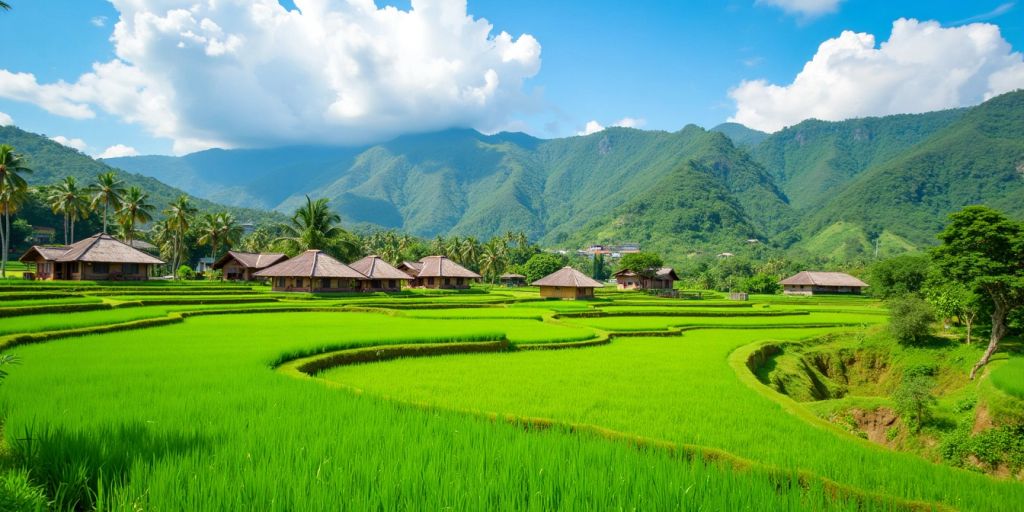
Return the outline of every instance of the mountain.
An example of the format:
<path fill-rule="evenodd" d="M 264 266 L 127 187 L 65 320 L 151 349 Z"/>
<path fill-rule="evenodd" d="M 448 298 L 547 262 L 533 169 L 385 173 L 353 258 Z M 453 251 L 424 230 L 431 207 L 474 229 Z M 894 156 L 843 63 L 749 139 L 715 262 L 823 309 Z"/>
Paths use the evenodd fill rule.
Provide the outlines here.
<path fill-rule="evenodd" d="M 28 167 L 34 171 L 25 176 L 30 185 L 36 186 L 56 184 L 66 176 L 74 176 L 83 187 L 93 182 L 98 174 L 114 171 L 126 186 L 138 186 L 149 194 L 151 203 L 155 206 L 157 211 L 164 209 L 170 202 L 186 192 L 168 185 L 155 178 L 128 172 L 115 168 L 94 159 L 78 151 L 51 140 L 45 136 L 25 131 L 13 126 L 0 127 L 0 143 L 12 145 L 17 153 L 24 156 Z M 193 197 L 194 205 L 201 211 L 231 211 L 241 222 L 260 222 L 275 219 L 280 221 L 280 216 L 263 211 L 249 208 L 225 207 L 208 200 Z"/>
<path fill-rule="evenodd" d="M 710 130 L 726 135 L 736 146 L 746 149 L 749 149 L 757 146 L 770 136 L 768 133 L 753 129 L 741 124 L 732 122 L 727 122 L 718 125 Z"/>

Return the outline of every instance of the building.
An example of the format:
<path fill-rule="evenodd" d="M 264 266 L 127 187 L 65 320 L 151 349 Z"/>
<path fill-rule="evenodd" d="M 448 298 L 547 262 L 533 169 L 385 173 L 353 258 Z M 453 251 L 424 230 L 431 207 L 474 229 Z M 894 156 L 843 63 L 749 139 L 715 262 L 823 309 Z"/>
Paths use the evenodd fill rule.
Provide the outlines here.
<path fill-rule="evenodd" d="M 374 291 L 397 292 L 401 290 L 402 282 L 414 280 L 408 274 L 389 264 L 376 255 L 370 255 L 349 264 L 349 267 L 363 274 L 367 279 L 361 282 L 361 290 L 366 291 Z"/>
<path fill-rule="evenodd" d="M 55 228 L 43 226 L 32 226 L 31 239 L 34 244 L 52 244 L 56 237 L 56 232 Z"/>
<path fill-rule="evenodd" d="M 595 244 L 578 253 L 582 255 L 586 255 L 592 258 L 598 255 L 606 256 L 612 259 L 617 259 L 626 254 L 640 253 L 640 244 L 630 243 L 617 245 L 603 245 Z"/>
<path fill-rule="evenodd" d="M 626 269 L 618 271 L 614 275 L 619 290 L 634 290 L 638 289 L 651 290 L 670 290 L 674 288 L 674 282 L 680 280 L 672 267 L 663 267 L 656 270 L 652 269 L 653 273 L 653 277 L 649 278 L 644 277 L 631 270 Z"/>
<path fill-rule="evenodd" d="M 205 273 L 210 270 L 215 261 L 213 257 L 200 257 L 194 269 L 196 273 L 201 275 Z"/>
<path fill-rule="evenodd" d="M 869 286 L 860 280 L 845 273 L 835 272 L 802 271 L 795 275 L 783 280 L 778 283 L 784 286 L 784 294 L 789 295 L 842 294 L 860 294 L 863 289 Z"/>
<path fill-rule="evenodd" d="M 398 268 L 413 278 L 410 286 L 437 289 L 468 289 L 471 282 L 479 280 L 481 276 L 452 261 L 444 256 L 428 256 L 417 262 L 403 262 Z"/>
<path fill-rule="evenodd" d="M 19 260 L 25 263 L 33 263 L 35 267 L 34 278 L 41 280 L 147 280 L 153 267 L 164 263 L 163 261 L 121 242 L 106 234 L 97 234 L 68 246 L 49 247 L 36 245 L 31 247 Z"/>
<path fill-rule="evenodd" d="M 593 298 L 595 289 L 603 287 L 603 284 L 591 278 L 571 267 L 567 266 L 532 283 L 540 288 L 540 296 L 546 298 L 577 299 L 584 299 Z"/>
<path fill-rule="evenodd" d="M 280 253 L 254 253 L 235 251 L 229 251 L 212 264 L 213 269 L 222 271 L 222 279 L 226 281 L 249 281 L 254 279 L 254 274 L 259 271 L 288 259 L 287 255 Z"/>
<path fill-rule="evenodd" d="M 526 276 L 520 274 L 510 273 L 506 273 L 499 276 L 499 281 L 505 286 L 510 287 L 514 287 L 525 286 L 526 282 Z"/>
<path fill-rule="evenodd" d="M 304 292 L 318 293 L 323 292 L 354 292 L 359 290 L 361 286 L 360 282 L 366 279 L 364 275 L 319 250 L 308 250 L 293 258 L 286 260 L 254 273 L 253 276 L 259 278 L 270 278 L 273 291 Z"/>

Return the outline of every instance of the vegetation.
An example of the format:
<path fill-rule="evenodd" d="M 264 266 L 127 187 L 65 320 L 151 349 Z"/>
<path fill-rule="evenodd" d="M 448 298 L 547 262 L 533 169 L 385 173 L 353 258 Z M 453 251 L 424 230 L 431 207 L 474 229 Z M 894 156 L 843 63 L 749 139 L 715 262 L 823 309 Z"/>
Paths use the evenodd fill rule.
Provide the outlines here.
<path fill-rule="evenodd" d="M 918 296 L 908 295 L 888 301 L 888 303 L 892 318 L 890 322 L 890 331 L 897 340 L 904 343 L 919 343 L 927 339 L 930 335 L 931 325 L 934 320 L 933 312 L 930 305 Z"/>
<path fill-rule="evenodd" d="M 6 277 L 7 262 L 11 243 L 11 217 L 24 201 L 28 188 L 27 182 L 22 175 L 29 174 L 33 171 L 28 168 L 22 158 L 14 153 L 14 148 L 5 144 L 0 144 L 0 249 L 3 253 L 0 257 L 0 277 Z"/>

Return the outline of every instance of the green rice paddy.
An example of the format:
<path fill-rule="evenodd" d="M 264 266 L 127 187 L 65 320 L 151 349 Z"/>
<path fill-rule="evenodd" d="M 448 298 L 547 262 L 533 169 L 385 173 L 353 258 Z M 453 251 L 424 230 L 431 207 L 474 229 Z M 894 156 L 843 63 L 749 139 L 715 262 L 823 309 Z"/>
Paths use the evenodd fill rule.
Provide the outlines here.
<path fill-rule="evenodd" d="M 84 284 L 74 290 L 56 285 L 0 292 L 29 294 L 47 290 L 72 296 L 4 300 L 0 307 L 106 302 L 114 305 L 153 298 L 176 299 L 178 303 L 76 312 L 23 314 L 0 319 L 0 344 L 21 334 L 92 328 L 199 312 L 168 325 L 70 337 L 4 349 L 22 359 L 0 387 L 4 421 L 4 468 L 25 471 L 58 510 L 491 510 L 687 509 L 691 510 L 1017 510 L 1024 501 L 1024 484 L 941 465 L 876 446 L 824 423 L 798 404 L 760 384 L 746 368 L 744 353 L 761 341 L 811 339 L 831 333 L 857 331 L 886 322 L 885 311 L 863 298 L 798 302 L 771 297 L 744 303 L 651 298 L 640 294 L 603 294 L 591 302 L 538 301 L 531 290 L 385 295 L 320 296 L 273 294 L 263 288 L 148 284 L 127 288 Z M 453 342 L 485 343 L 509 342 L 502 352 L 414 357 L 338 367 L 310 376 L 297 372 L 293 360 L 331 356 L 366 346 L 380 356 L 392 347 L 440 347 Z M 993 384 L 1012 395 L 1020 381 L 1020 357 L 1010 356 L 992 375 Z M 210 298 L 266 298 L 258 303 L 205 303 Z M 562 350 L 525 350 L 580 342 L 594 345 Z"/>

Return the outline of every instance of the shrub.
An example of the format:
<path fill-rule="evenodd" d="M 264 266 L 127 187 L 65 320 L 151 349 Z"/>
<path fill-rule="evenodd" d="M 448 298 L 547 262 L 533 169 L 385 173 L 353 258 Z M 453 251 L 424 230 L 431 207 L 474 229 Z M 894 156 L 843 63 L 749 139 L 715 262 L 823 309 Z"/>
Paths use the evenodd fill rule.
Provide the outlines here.
<path fill-rule="evenodd" d="M 915 432 L 919 432 L 923 424 L 930 416 L 930 406 L 935 402 L 935 398 L 931 395 L 931 390 L 934 386 L 934 379 L 924 375 L 913 374 L 905 375 L 899 386 L 892 396 L 897 409 Z"/>
<path fill-rule="evenodd" d="M 195 273 L 191 268 L 186 265 L 181 265 L 177 270 L 176 274 L 179 279 L 189 280 L 195 278 Z"/>
<path fill-rule="evenodd" d="M 214 281 L 218 281 L 222 279 L 222 270 L 218 269 L 216 270 L 209 270 L 205 272 L 204 277 L 208 280 Z"/>
<path fill-rule="evenodd" d="M 909 293 L 916 293 L 921 289 L 927 277 L 930 262 L 928 257 L 923 255 L 903 255 L 880 261 L 871 266 L 868 279 L 871 285 L 870 291 L 873 295 L 885 298 L 893 297 Z"/>
<path fill-rule="evenodd" d="M 748 278 L 744 279 L 740 287 L 742 291 L 750 293 L 769 294 L 774 294 L 780 291 L 781 287 L 775 277 L 763 273 L 759 273 Z"/>
<path fill-rule="evenodd" d="M 925 301 L 915 296 L 906 296 L 888 302 L 891 316 L 889 327 L 891 333 L 899 342 L 911 344 L 921 342 L 929 336 L 932 322 L 934 321 L 934 315 L 931 306 Z"/>

